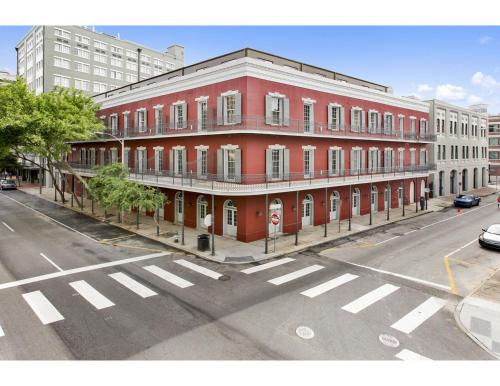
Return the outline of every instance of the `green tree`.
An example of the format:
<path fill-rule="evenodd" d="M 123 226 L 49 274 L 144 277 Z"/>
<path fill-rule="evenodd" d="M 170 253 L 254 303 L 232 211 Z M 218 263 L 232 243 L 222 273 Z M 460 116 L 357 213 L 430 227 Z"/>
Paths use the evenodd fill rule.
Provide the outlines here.
<path fill-rule="evenodd" d="M 18 157 L 12 153 L 9 149 L 4 148 L 0 148 L 0 172 L 5 172 L 14 173 L 19 169 L 20 165 L 18 161 Z"/>

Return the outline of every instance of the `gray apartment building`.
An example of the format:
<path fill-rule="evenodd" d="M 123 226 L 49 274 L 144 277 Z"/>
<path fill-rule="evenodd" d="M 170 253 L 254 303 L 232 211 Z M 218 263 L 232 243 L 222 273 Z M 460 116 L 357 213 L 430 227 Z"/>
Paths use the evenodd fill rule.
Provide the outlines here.
<path fill-rule="evenodd" d="M 499 178 L 500 174 L 500 114 L 495 114 L 493 115 L 489 115 L 488 123 L 488 127 L 489 159 L 490 181 L 493 182 L 498 183 Z"/>
<path fill-rule="evenodd" d="M 52 90 L 55 86 L 72 87 L 79 89 L 90 95 L 94 95 L 180 68 L 184 66 L 184 47 L 177 45 L 170 45 L 165 52 L 160 52 L 120 38 L 96 31 L 92 28 L 80 26 L 34 26 L 16 46 L 17 58 L 17 74 L 25 79 L 30 89 L 38 94 Z"/>
<path fill-rule="evenodd" d="M 428 101 L 430 109 L 429 113 L 430 129 L 437 137 L 437 141 L 429 145 L 429 162 L 437 165 L 436 170 L 430 173 L 429 186 L 431 197 L 457 194 L 488 185 L 488 149 L 487 126 L 488 118 L 487 113 L 474 109 L 460 107 L 437 100 Z"/>

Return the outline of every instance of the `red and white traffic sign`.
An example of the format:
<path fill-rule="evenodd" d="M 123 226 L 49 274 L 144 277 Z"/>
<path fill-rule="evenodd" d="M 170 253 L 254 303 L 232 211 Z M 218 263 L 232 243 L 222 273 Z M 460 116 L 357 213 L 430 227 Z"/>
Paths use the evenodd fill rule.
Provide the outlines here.
<path fill-rule="evenodd" d="M 274 225 L 278 225 L 280 221 L 280 215 L 277 213 L 273 213 L 271 216 L 271 223 Z"/>

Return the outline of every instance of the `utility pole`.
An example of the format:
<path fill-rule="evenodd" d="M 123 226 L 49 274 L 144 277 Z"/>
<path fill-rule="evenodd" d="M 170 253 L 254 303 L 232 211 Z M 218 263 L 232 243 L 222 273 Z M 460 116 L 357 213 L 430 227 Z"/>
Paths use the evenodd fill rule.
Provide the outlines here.
<path fill-rule="evenodd" d="M 349 212 L 348 227 L 348 231 L 351 231 L 351 226 L 352 208 L 352 187 L 353 186 L 349 185 Z"/>
<path fill-rule="evenodd" d="M 214 256 L 215 254 L 214 234 L 214 226 L 215 222 L 214 219 L 215 211 L 214 200 L 214 196 L 212 193 L 211 200 L 211 255 Z"/>
<path fill-rule="evenodd" d="M 390 219 L 390 212 L 389 214 L 391 202 L 391 190 L 390 185 L 388 182 L 386 188 L 386 192 L 387 198 L 386 196 L 387 206 L 387 221 L 391 220 Z"/>
<path fill-rule="evenodd" d="M 299 193 L 300 192 L 296 191 L 296 225 L 295 242 L 295 246 L 299 245 L 298 244 L 299 223 Z"/>
<path fill-rule="evenodd" d="M 265 194 L 265 250 L 265 254 L 268 254 L 268 242 L 269 224 L 269 220 L 268 215 L 269 217 L 269 211 L 268 194 Z"/>

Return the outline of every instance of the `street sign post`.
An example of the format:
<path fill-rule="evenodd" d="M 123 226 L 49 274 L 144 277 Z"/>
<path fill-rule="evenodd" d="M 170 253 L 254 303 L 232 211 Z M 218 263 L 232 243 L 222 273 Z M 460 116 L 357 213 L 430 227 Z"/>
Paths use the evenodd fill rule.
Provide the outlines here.
<path fill-rule="evenodd" d="M 279 213 L 275 213 L 277 212 L 271 214 L 271 222 L 274 226 L 274 239 L 273 252 L 275 252 L 276 248 L 276 238 L 277 228 L 280 222 L 280 217 Z"/>

